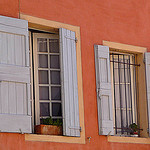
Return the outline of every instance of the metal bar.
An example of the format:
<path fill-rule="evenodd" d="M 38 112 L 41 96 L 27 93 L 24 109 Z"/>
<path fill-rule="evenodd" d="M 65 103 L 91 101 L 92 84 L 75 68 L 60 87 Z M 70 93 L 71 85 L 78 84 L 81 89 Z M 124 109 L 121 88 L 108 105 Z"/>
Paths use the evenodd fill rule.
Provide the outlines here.
<path fill-rule="evenodd" d="M 118 64 L 118 70 L 119 84 L 119 88 L 120 102 L 120 109 L 121 123 L 121 128 L 123 127 L 123 123 L 122 112 L 121 107 L 122 109 L 122 104 L 121 97 L 122 99 L 121 91 L 120 78 L 120 63 L 119 63 Z M 123 130 L 121 129 L 121 133 L 123 134 Z M 118 62 L 119 62 L 119 55 L 118 56 Z"/>
<path fill-rule="evenodd" d="M 128 81 L 127 80 L 128 84 L 130 84 L 129 81 L 129 64 L 128 62 L 127 68 L 127 75 L 128 79 L 127 77 Z M 128 101 L 130 105 L 129 96 L 130 98 L 129 93 L 130 93 L 129 89 L 129 85 L 127 86 L 128 94 Z M 128 115 L 129 119 L 128 117 L 128 123 L 131 124 L 131 123 L 130 119 L 131 121 L 130 113 L 128 114 L 129 116 Z M 128 59 L 126 60 L 128 61 Z M 129 112 L 130 112 L 130 111 L 129 110 Z"/>
<path fill-rule="evenodd" d="M 113 74 L 114 88 L 114 100 L 115 114 L 115 131 L 117 135 L 117 123 L 116 110 L 116 101 L 115 88 L 115 73 L 114 69 L 115 69 L 114 65 L 114 61 L 113 62 Z M 112 55 L 113 61 L 114 59 L 114 54 Z"/>
<path fill-rule="evenodd" d="M 131 120 L 133 124 L 133 117 L 132 104 L 132 95 L 131 82 L 131 75 L 130 64 L 129 66 L 129 75 L 130 89 L 130 94 L 131 108 Z M 130 55 L 129 57 L 129 65 L 130 63 Z"/>
<path fill-rule="evenodd" d="M 136 119 L 136 123 L 139 124 L 138 121 L 137 112 L 138 108 L 137 103 L 137 87 L 136 80 L 137 82 L 136 73 L 136 67 L 134 67 L 134 80 L 135 78 L 134 83 L 135 83 L 134 88 L 135 89 L 134 92 L 135 96 L 134 94 L 135 100 L 134 98 L 135 102 L 136 108 L 135 106 L 136 112 L 135 110 L 136 114 L 135 112 L 136 117 L 135 115 Z M 134 64 L 135 62 L 135 56 L 134 58 Z"/>
<path fill-rule="evenodd" d="M 123 129 L 132 130 L 134 129 L 127 127 L 129 128 L 125 127 L 122 127 L 124 128 L 116 128 L 119 129 Z M 137 130 L 139 130 L 143 131 L 143 129 L 137 128 Z M 115 127 L 114 126 L 114 128 L 115 128 Z"/>
<path fill-rule="evenodd" d="M 122 62 L 118 61 L 114 61 L 114 64 L 115 63 L 119 63 L 131 65 L 138 66 L 140 66 L 140 64 L 133 64 Z M 113 61 L 109 61 L 112 62 L 113 62 Z M 118 54 L 118 56 L 119 56 L 119 55 Z M 130 56 L 129 55 L 129 57 L 130 57 Z"/>
<path fill-rule="evenodd" d="M 128 120 L 127 107 L 127 102 L 126 89 L 126 80 L 125 67 L 125 63 L 124 64 L 124 75 L 125 89 L 125 96 L 126 110 L 126 127 L 128 127 Z M 123 62 L 125 62 L 124 54 L 123 57 Z"/>
<path fill-rule="evenodd" d="M 136 100 L 137 96 L 137 93 L 136 86 L 137 88 L 136 83 L 136 68 L 135 66 L 133 71 L 134 85 L 134 99 L 135 111 L 135 115 L 134 113 L 135 117 L 135 122 L 137 125 L 137 104 Z M 134 64 L 135 62 L 135 55 L 134 57 Z"/>

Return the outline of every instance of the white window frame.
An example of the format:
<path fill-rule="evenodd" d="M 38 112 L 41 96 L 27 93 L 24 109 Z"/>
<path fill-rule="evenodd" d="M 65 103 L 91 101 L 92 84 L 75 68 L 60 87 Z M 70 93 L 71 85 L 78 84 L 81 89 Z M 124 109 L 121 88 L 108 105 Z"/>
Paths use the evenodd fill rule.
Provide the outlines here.
<path fill-rule="evenodd" d="M 43 68 L 40 68 L 39 70 L 38 63 L 39 63 L 38 60 L 38 54 L 48 54 L 48 66 L 50 66 L 49 58 L 50 56 L 49 52 L 38 52 L 37 38 L 47 38 L 47 47 L 49 51 L 49 44 L 48 39 L 59 39 L 59 36 L 57 35 L 52 34 L 48 33 L 34 33 L 33 31 L 33 48 L 34 64 L 34 77 L 35 93 L 35 123 L 36 125 L 40 124 L 40 102 L 47 102 L 49 101 L 40 100 L 42 101 L 39 100 L 39 85 L 40 87 L 39 81 L 38 74 L 39 76 L 38 71 L 41 70 L 48 70 L 49 84 L 41 84 L 43 86 L 47 86 L 49 85 L 49 99 L 50 107 L 49 105 L 50 109 L 50 116 L 52 116 L 52 111 L 51 107 L 52 108 L 51 104 L 52 102 L 50 96 L 51 98 L 51 88 L 52 84 L 50 84 L 50 78 L 49 73 L 50 75 L 50 70 L 53 70 L 48 68 L 47 69 Z M 59 118 L 63 118 L 61 117 L 53 117 L 54 119 L 57 118 L 55 119 Z M 58 69 L 56 69 L 60 71 L 61 69 L 62 68 Z M 58 86 L 61 87 L 61 84 Z M 56 56 L 56 53 L 52 53 L 55 54 Z M 60 57 L 60 52 L 59 55 Z M 56 100 L 55 102 L 57 102 Z M 62 101 L 61 102 L 62 104 Z"/>
<path fill-rule="evenodd" d="M 59 28 L 65 28 L 69 30 L 74 31 L 78 40 L 77 44 L 76 45 L 77 51 L 76 49 L 77 55 L 77 70 L 78 82 L 79 108 L 80 123 L 82 130 L 80 137 L 71 137 L 59 136 L 59 138 L 56 136 L 48 136 L 42 135 L 26 134 L 25 136 L 25 140 L 36 141 L 46 141 L 70 143 L 76 143 L 85 144 L 85 135 L 84 116 L 84 111 L 83 94 L 82 75 L 82 71 L 81 54 L 81 50 L 80 31 L 80 27 L 62 23 L 54 21 L 44 19 L 27 15 L 25 14 L 20 14 L 20 18 L 27 20 L 28 20 L 30 29 L 36 29 L 49 32 L 56 33 L 57 33 Z"/>
<path fill-rule="evenodd" d="M 107 46 L 111 49 L 109 50 L 117 50 L 117 52 L 129 53 L 137 55 L 136 56 L 136 61 L 139 65 L 140 63 L 140 67 L 138 67 L 137 74 L 138 79 L 136 80 L 138 81 L 137 85 L 138 89 L 137 102 L 138 111 L 137 112 L 138 120 L 138 124 L 139 124 L 141 129 L 144 129 L 140 131 L 140 137 L 148 137 L 148 122 L 147 105 L 147 99 L 146 92 L 142 92 L 145 91 L 146 91 L 146 86 L 145 69 L 145 62 L 144 53 L 148 52 L 147 51 L 147 48 L 138 46 L 131 45 L 125 44 L 114 42 L 107 41 L 103 41 L 103 45 L 106 46 Z M 116 141 L 117 140 L 113 138 L 109 139 L 112 141 Z M 133 142 L 132 140 L 131 143 Z"/>

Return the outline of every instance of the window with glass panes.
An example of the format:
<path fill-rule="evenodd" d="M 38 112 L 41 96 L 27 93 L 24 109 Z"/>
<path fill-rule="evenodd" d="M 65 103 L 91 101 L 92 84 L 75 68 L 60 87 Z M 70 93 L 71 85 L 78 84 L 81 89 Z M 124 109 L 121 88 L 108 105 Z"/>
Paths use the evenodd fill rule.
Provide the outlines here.
<path fill-rule="evenodd" d="M 115 133 L 118 134 L 127 134 L 127 135 L 131 133 L 130 125 L 134 123 L 137 124 L 137 107 L 136 102 L 137 104 L 136 97 L 136 67 L 139 65 L 135 64 L 135 55 L 130 54 L 112 53 L 110 55 L 112 84 L 112 91 L 114 107 L 114 125 Z"/>
<path fill-rule="evenodd" d="M 62 118 L 61 93 L 61 87 L 60 66 L 60 59 L 59 44 L 59 40 L 58 35 L 49 34 L 33 33 L 34 61 L 34 69 L 35 69 L 34 73 L 36 73 L 35 80 L 35 89 L 36 93 L 35 98 L 35 108 L 36 124 L 38 124 L 42 123 L 42 118 L 46 118 L 50 116 L 54 119 L 61 118 Z"/>

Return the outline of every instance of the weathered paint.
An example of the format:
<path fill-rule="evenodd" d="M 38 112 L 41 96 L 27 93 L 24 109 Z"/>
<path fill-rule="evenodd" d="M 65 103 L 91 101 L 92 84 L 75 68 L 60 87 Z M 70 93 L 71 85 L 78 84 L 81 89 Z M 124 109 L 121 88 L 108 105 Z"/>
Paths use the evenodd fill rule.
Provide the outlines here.
<path fill-rule="evenodd" d="M 5 133 L 0 133 L 0 150 L 44 150 L 48 150 L 52 149 L 57 150 L 71 150 L 75 149 L 96 150 L 96 149 L 103 150 L 146 150 L 150 150 L 150 145 L 142 144 L 136 144 L 108 143 L 106 136 L 99 136 L 98 133 L 97 107 L 96 96 L 95 69 L 94 58 L 94 44 L 102 44 L 102 40 L 122 43 L 146 47 L 150 50 L 150 6 L 150 0 L 88 0 L 84 1 L 80 0 L 20 0 L 20 9 L 21 13 L 22 13 L 42 18 L 61 22 L 73 25 L 80 26 L 81 32 L 82 65 L 83 77 L 84 108 L 85 116 L 85 125 L 86 137 L 92 137 L 90 142 L 86 139 L 86 145 L 80 144 L 54 143 L 50 142 L 33 142 L 24 140 L 24 135 L 19 134 Z M 18 17 L 19 15 L 19 4 L 17 0 L 0 0 L 0 14 L 5 16 Z"/>

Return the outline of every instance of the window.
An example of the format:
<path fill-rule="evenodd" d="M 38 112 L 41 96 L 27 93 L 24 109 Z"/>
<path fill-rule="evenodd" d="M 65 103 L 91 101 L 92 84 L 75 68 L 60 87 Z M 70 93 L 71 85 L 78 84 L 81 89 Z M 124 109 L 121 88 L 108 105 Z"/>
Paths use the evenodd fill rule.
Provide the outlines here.
<path fill-rule="evenodd" d="M 110 52 L 110 61 L 112 88 L 112 92 L 113 104 L 114 104 L 113 108 L 114 116 L 114 120 L 115 134 L 121 134 L 128 135 L 132 134 L 132 130 L 130 128 L 131 124 L 135 123 L 137 126 L 137 107 L 136 102 L 137 104 L 136 97 L 136 88 L 137 90 L 136 83 L 136 68 L 139 65 L 135 64 L 135 55 L 131 54 L 121 53 Z"/>
<path fill-rule="evenodd" d="M 59 40 L 59 36 L 54 34 L 39 33 L 33 32 L 33 49 L 36 50 L 32 53 L 35 53 L 34 62 L 35 66 L 34 64 L 35 75 L 37 75 L 37 80 L 34 80 L 36 85 L 34 90 L 38 93 L 35 100 L 36 105 L 35 106 L 35 110 L 36 124 L 41 124 L 43 118 L 51 117 L 54 120 L 59 119 L 57 118 L 62 119 L 62 111 L 61 90 L 61 81 L 60 70 L 61 70 L 60 65 L 60 61 Z"/>
<path fill-rule="evenodd" d="M 141 137 L 148 137 L 148 132 L 147 134 L 149 124 L 148 123 L 150 109 L 149 108 L 149 71 L 148 67 L 149 61 L 149 53 L 142 54 L 147 51 L 145 48 L 127 45 L 118 43 L 108 42 L 107 41 L 103 43 L 108 46 L 94 45 L 95 53 L 95 59 L 96 77 L 97 99 L 98 112 L 99 134 L 102 135 L 115 135 L 130 136 L 132 131 L 130 125 L 134 123 L 138 125 L 138 132 Z M 145 65 L 143 62 L 145 54 Z M 145 70 L 146 72 L 146 79 L 145 76 Z"/>
<path fill-rule="evenodd" d="M 62 136 L 44 136 L 44 139 L 37 135 L 31 134 L 26 135 L 29 141 L 29 136 L 33 141 L 33 135 L 35 140 L 62 142 L 73 143 L 85 143 L 84 117 L 83 104 L 82 77 L 81 60 L 80 37 L 80 31 L 79 27 L 73 26 L 29 16 L 23 15 L 19 15 L 25 20 L 1 16 L 0 17 L 0 54 L 1 52 L 0 61 L 0 101 L 1 99 L 0 107 L 2 108 L 0 111 L 0 119 L 4 121 L 0 123 L 1 132 L 9 132 L 32 133 L 32 120 L 34 125 L 36 124 L 40 124 L 40 119 L 51 115 L 53 119 L 59 118 L 63 120 L 63 135 L 72 136 L 75 138 L 69 138 Z M 28 24 L 31 28 L 33 27 L 38 33 L 32 33 L 28 37 Z M 53 34 L 43 34 L 38 28 L 47 32 L 51 29 Z M 79 39 L 76 44 L 76 34 Z M 30 42 L 30 52 L 29 49 L 29 40 Z M 29 60 L 29 53 L 31 57 Z M 32 105 L 32 111 L 30 110 Z M 80 120 L 78 119 L 80 114 Z M 40 109 L 40 104 L 41 106 L 41 112 Z M 66 27 L 66 29 L 61 27 Z"/>
<path fill-rule="evenodd" d="M 63 29 L 59 29 L 59 32 L 53 33 L 49 33 L 33 29 L 31 29 L 31 36 L 30 45 L 32 53 L 31 58 L 34 58 L 30 61 L 35 65 L 32 66 L 34 73 L 32 77 L 34 86 L 33 91 L 34 95 L 33 102 L 33 109 L 32 113 L 34 117 L 33 125 L 39 125 L 43 123 L 43 119 L 51 117 L 55 121 L 58 119 L 62 120 L 63 124 L 63 135 L 72 136 L 80 136 L 79 110 L 78 99 L 77 67 L 76 60 L 76 51 L 75 32 L 69 30 Z"/>

